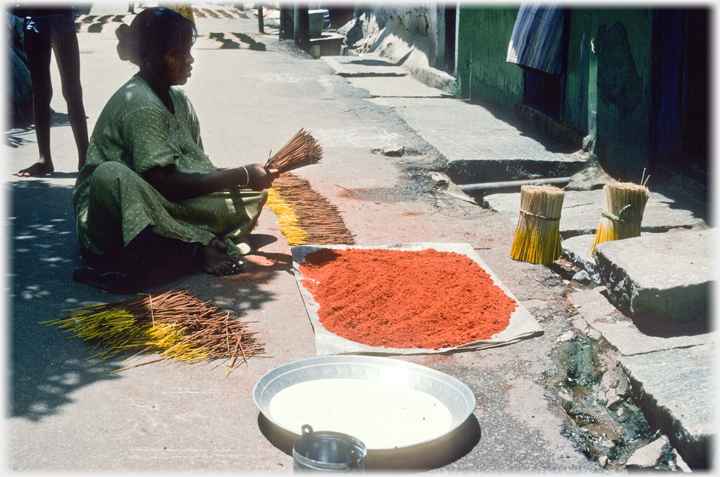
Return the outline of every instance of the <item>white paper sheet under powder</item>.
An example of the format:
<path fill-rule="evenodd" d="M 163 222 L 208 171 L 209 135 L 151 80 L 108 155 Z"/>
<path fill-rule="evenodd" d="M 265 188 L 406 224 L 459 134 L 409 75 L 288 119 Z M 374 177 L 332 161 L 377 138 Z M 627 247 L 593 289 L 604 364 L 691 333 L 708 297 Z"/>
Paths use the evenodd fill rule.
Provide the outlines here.
<path fill-rule="evenodd" d="M 429 394 L 397 385 L 377 381 L 346 379 L 322 379 L 295 384 L 279 392 L 270 402 L 269 411 L 275 422 L 300 434 L 302 425 L 308 424 L 316 431 L 332 431 L 348 434 L 361 440 L 368 449 L 392 449 L 429 441 L 443 435 L 450 430 L 452 423 L 451 413 L 443 403 Z"/>

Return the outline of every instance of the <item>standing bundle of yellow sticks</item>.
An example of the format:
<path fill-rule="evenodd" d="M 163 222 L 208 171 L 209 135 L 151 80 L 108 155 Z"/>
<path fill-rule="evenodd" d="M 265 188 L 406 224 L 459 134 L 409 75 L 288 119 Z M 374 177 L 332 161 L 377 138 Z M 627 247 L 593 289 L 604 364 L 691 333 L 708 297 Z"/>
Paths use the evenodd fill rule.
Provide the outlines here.
<path fill-rule="evenodd" d="M 650 195 L 648 188 L 640 184 L 618 182 L 604 185 L 603 207 L 602 216 L 592 245 L 588 252 L 592 255 L 597 244 L 605 242 L 640 236 L 642 220 L 646 204 Z"/>
<path fill-rule="evenodd" d="M 514 241 L 510 255 L 512 259 L 538 264 L 550 264 L 559 258 L 562 253 L 562 248 L 559 227 L 562 206 L 565 193 L 563 189 L 550 185 L 537 186 L 529 185 L 521 187 L 521 198 L 520 213 Z"/>

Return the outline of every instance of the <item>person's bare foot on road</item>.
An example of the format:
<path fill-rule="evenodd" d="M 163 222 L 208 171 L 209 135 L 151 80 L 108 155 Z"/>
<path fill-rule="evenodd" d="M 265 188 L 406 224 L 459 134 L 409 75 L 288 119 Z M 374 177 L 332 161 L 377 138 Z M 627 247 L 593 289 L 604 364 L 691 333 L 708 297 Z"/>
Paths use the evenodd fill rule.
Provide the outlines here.
<path fill-rule="evenodd" d="M 210 243 L 202 248 L 201 252 L 201 269 L 206 273 L 218 276 L 237 274 L 241 272 L 243 264 L 240 260 L 227 254 L 227 245 L 218 239 L 213 239 Z"/>
<path fill-rule="evenodd" d="M 39 161 L 34 164 L 28 168 L 24 169 L 15 174 L 19 177 L 32 177 L 50 174 L 54 172 L 54 167 L 52 163 L 41 162 Z"/>

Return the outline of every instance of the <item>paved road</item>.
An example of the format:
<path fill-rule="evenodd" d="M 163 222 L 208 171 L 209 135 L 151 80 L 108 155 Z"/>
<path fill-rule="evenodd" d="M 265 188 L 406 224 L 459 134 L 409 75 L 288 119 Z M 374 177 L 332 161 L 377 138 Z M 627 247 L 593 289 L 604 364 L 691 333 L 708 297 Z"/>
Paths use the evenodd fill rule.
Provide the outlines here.
<path fill-rule="evenodd" d="M 315 355 L 314 336 L 292 273 L 290 250 L 271 210 L 265 210 L 255 235 L 269 243 L 247 258 L 247 274 L 223 278 L 195 275 L 182 282 L 200 297 L 245 312 L 272 358 L 257 358 L 225 378 L 225 364 L 193 367 L 174 363 L 143 366 L 115 374 L 108 373 L 123 366 L 116 360 L 89 367 L 84 344 L 40 323 L 65 315 L 68 309 L 122 298 L 72 282 L 71 271 L 81 266 L 70 196 L 77 171 L 73 144 L 55 69 L 56 92 L 52 105 L 58 114 L 52 137 L 56 172 L 50 177 L 23 180 L 9 175 L 36 160 L 33 130 L 12 130 L 5 148 L 8 181 L 11 273 L 9 277 L 9 408 L 7 422 L 8 468 L 18 471 L 148 471 L 292 472 L 292 458 L 263 435 L 251 394 L 255 381 L 275 366 Z M 442 166 L 442 158 L 389 108 L 366 101 L 367 93 L 334 74 L 325 62 L 312 59 L 271 35 L 257 35 L 256 20 L 197 18 L 201 35 L 196 44 L 193 76 L 184 88 L 197 108 L 207 152 L 218 166 L 263 162 L 301 127 L 314 132 L 325 151 L 323 163 L 298 172 L 341 211 L 347 225 L 361 245 L 438 241 L 470 244 L 514 295 L 531 309 L 545 305 L 544 335 L 508 346 L 447 356 L 422 356 L 398 358 L 443 371 L 465 382 L 478 399 L 460 458 L 442 464 L 441 471 L 486 472 L 593 472 L 601 469 L 580 451 L 555 404 L 548 401 L 543 381 L 556 370 L 549 356 L 557 338 L 571 327 L 571 308 L 564 297 L 570 289 L 547 269 L 508 259 L 515 227 L 502 216 L 435 191 L 429 174 Z M 134 67 L 117 59 L 113 24 L 107 24 L 100 32 L 79 34 L 86 110 L 91 130 L 107 98 L 135 72 Z M 241 32 L 265 46 L 265 51 L 221 48 L 206 33 Z M 408 152 L 404 157 L 386 157 L 376 151 L 400 145 Z"/>

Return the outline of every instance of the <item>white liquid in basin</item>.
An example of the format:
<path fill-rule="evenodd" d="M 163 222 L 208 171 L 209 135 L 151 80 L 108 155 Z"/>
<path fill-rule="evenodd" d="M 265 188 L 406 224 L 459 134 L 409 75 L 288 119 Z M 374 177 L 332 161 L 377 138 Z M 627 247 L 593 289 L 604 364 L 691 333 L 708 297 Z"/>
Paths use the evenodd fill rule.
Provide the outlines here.
<path fill-rule="evenodd" d="M 446 406 L 436 398 L 426 393 L 401 386 L 377 381 L 346 379 L 322 379 L 295 384 L 279 392 L 270 402 L 269 412 L 275 422 L 301 435 L 301 425 L 309 424 L 316 431 L 331 431 L 344 433 L 360 439 L 368 449 L 389 449 L 408 446 L 435 439 L 447 433 L 452 425 L 452 415 Z"/>

